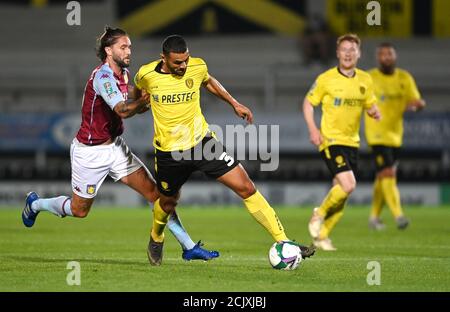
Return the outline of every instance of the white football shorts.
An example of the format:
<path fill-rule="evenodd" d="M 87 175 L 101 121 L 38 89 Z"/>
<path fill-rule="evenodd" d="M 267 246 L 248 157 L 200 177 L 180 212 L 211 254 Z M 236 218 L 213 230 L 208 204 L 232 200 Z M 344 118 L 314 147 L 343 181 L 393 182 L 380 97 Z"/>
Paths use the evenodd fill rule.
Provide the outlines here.
<path fill-rule="evenodd" d="M 84 198 L 94 198 L 108 174 L 116 183 L 122 178 L 131 174 L 143 166 L 151 177 L 149 172 L 140 159 L 134 155 L 126 144 L 123 138 L 118 136 L 112 144 L 91 146 L 80 143 L 75 137 L 72 142 L 70 151 L 72 176 L 72 189 L 74 193 Z"/>

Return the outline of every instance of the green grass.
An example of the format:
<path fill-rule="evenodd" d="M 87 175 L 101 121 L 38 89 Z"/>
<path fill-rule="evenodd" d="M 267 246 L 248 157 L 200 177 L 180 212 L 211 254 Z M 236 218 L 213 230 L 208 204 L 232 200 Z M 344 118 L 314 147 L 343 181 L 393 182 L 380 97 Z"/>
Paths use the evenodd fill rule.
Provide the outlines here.
<path fill-rule="evenodd" d="M 397 230 L 391 217 L 386 210 L 383 215 L 388 227 L 384 232 L 370 232 L 367 227 L 368 209 L 351 207 L 346 208 L 346 213 L 332 235 L 333 241 L 338 248 L 337 252 L 317 252 L 315 256 L 303 262 L 297 271 L 278 271 L 271 268 L 267 259 L 268 250 L 272 242 L 271 238 L 241 207 L 192 208 L 180 207 L 180 213 L 183 221 L 194 240 L 203 239 L 207 247 L 221 251 L 221 257 L 211 262 L 182 262 L 179 246 L 170 233 L 166 232 L 165 257 L 162 267 L 151 267 L 148 263 L 146 252 L 151 216 L 148 209 L 103 209 L 95 206 L 87 219 L 59 219 L 48 213 L 42 213 L 32 229 L 23 228 L 20 217 L 20 209 L 5 208 L 0 210 L 0 291 L 275 291 L 450 291 L 450 207 L 430 208 L 409 208 L 407 213 L 411 220 L 411 227 L 404 231 Z M 277 210 L 290 238 L 294 238 L 301 242 L 310 242 L 307 233 L 307 224 L 312 209 L 282 207 Z M 70 270 L 66 269 L 67 262 L 75 260 L 81 264 L 81 286 L 67 286 L 66 277 Z M 366 266 L 369 261 L 378 261 L 381 266 L 381 286 L 368 286 L 366 280 L 369 271 Z"/>

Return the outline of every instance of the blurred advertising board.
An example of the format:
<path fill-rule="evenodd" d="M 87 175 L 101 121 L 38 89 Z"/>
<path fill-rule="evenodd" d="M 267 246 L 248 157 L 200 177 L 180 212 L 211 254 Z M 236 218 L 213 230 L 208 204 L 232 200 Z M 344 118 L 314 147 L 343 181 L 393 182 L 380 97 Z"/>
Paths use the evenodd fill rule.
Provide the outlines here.
<path fill-rule="evenodd" d="M 232 114 L 222 115 L 214 115 L 208 114 L 207 119 L 212 129 L 224 134 L 220 138 L 228 148 L 242 148 L 242 143 L 247 150 L 254 148 L 256 143 L 247 134 L 252 132 L 258 134 L 257 142 L 261 142 L 261 136 L 267 136 L 268 143 L 277 142 L 280 152 L 314 152 L 316 148 L 311 145 L 307 128 L 301 114 L 288 114 L 258 113 L 254 126 L 247 126 Z M 1 114 L 0 119 L 0 150 L 13 152 L 43 150 L 48 151 L 61 151 L 68 150 L 71 142 L 77 131 L 80 124 L 79 114 Z M 427 151 L 439 151 L 449 149 L 450 135 L 450 112 L 422 112 L 418 113 L 406 113 L 404 124 L 404 149 Z M 153 151 L 152 143 L 153 133 L 153 120 L 150 114 L 145 114 L 125 120 L 125 131 L 124 136 L 129 146 L 137 152 L 144 152 Z M 243 127 L 246 132 L 246 138 L 236 138 L 238 132 L 234 133 L 234 139 L 227 134 L 239 127 Z M 362 122 L 361 129 L 361 147 L 363 151 L 367 149 Z M 254 131 L 247 131 L 249 127 L 255 127 Z"/>

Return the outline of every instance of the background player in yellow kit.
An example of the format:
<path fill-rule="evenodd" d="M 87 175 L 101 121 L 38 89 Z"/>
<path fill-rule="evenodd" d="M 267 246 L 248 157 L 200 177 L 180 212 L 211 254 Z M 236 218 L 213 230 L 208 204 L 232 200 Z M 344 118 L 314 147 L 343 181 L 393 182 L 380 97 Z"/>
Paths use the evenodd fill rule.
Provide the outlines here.
<path fill-rule="evenodd" d="M 374 158 L 377 172 L 373 189 L 373 199 L 371 212 L 369 220 L 369 227 L 378 230 L 384 229 L 384 225 L 381 221 L 380 216 L 383 205 L 386 203 L 395 218 L 398 229 L 405 229 L 409 223 L 402 210 L 399 191 L 397 185 L 396 175 L 398 152 L 402 144 L 403 130 L 403 115 L 406 110 L 416 111 L 424 108 L 425 102 L 421 97 L 413 78 L 407 71 L 396 67 L 396 61 L 397 57 L 395 49 L 391 43 L 381 43 L 377 49 L 377 56 L 378 67 L 369 71 L 374 83 L 374 88 L 382 118 L 379 122 L 375 122 L 369 118 L 365 118 L 365 132 L 367 141 L 371 148 Z"/>
<path fill-rule="evenodd" d="M 314 241 L 315 246 L 324 250 L 336 250 L 328 236 L 331 231 L 342 216 L 344 207 L 347 199 L 357 185 L 354 172 L 357 168 L 357 156 L 360 139 L 359 133 L 361 114 L 365 110 L 370 117 L 377 120 L 381 117 L 376 104 L 372 80 L 368 73 L 355 68 L 360 57 L 360 40 L 358 36 L 353 34 L 346 34 L 337 39 L 337 57 L 339 62 L 337 67 L 332 68 L 318 76 L 303 102 L 303 112 L 309 130 L 311 142 L 318 147 L 321 155 L 333 176 L 333 186 L 319 207 L 314 209 L 313 215 L 309 223 L 309 231 Z M 316 126 L 314 119 L 314 107 L 322 103 L 322 117 L 320 129 Z"/>
<path fill-rule="evenodd" d="M 148 250 L 149 261 L 153 265 L 161 265 L 164 236 L 164 229 L 168 219 L 178 202 L 181 188 L 193 171 L 199 170 L 230 188 L 241 197 L 250 214 L 270 233 L 275 241 L 283 241 L 288 240 L 282 225 L 273 209 L 258 191 L 240 163 L 226 152 L 223 146 L 209 129 L 200 107 L 200 88 L 205 87 L 208 91 L 230 104 L 237 115 L 251 124 L 253 119 L 251 111 L 232 97 L 216 79 L 209 75 L 206 63 L 200 58 L 191 57 L 185 41 L 181 36 L 171 35 L 163 42 L 161 58 L 141 67 L 135 77 L 136 87 L 150 94 L 155 133 L 153 143 L 156 150 L 155 161 L 155 175 L 158 188 L 161 194 L 159 199 L 155 201 L 153 225 Z M 301 246 L 303 258 L 312 255 L 315 249 Z"/>

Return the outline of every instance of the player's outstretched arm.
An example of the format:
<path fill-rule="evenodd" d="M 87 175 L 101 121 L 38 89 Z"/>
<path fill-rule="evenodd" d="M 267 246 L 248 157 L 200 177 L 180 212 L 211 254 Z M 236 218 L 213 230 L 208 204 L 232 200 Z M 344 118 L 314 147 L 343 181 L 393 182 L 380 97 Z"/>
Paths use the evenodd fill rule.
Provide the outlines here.
<path fill-rule="evenodd" d="M 240 103 L 235 99 L 229 93 L 222 85 L 219 81 L 210 75 L 208 80 L 202 84 L 208 91 L 216 96 L 221 99 L 229 103 L 233 108 L 236 114 L 240 117 L 244 119 L 249 123 L 253 123 L 253 117 L 252 113 L 250 109 Z"/>
<path fill-rule="evenodd" d="M 314 108 L 313 106 L 305 96 L 305 98 L 303 102 L 303 114 L 309 131 L 311 143 L 317 146 L 319 146 L 323 141 L 320 131 L 317 127 L 314 118 Z"/>
<path fill-rule="evenodd" d="M 412 101 L 407 104 L 407 110 L 412 111 L 419 111 L 423 109 L 426 105 L 426 102 L 422 99 L 419 99 Z"/>
<path fill-rule="evenodd" d="M 148 93 L 143 92 L 139 92 L 139 97 L 136 99 L 131 99 L 124 101 L 122 101 L 115 105 L 114 110 L 121 118 L 128 118 L 133 116 L 137 113 L 142 113 L 148 103 L 150 98 Z M 135 94 L 137 95 L 137 91 Z"/>
<path fill-rule="evenodd" d="M 372 118 L 376 120 L 380 120 L 381 118 L 381 114 L 379 110 L 377 105 L 375 104 L 373 104 L 370 108 L 366 110 L 367 114 Z"/>

